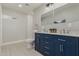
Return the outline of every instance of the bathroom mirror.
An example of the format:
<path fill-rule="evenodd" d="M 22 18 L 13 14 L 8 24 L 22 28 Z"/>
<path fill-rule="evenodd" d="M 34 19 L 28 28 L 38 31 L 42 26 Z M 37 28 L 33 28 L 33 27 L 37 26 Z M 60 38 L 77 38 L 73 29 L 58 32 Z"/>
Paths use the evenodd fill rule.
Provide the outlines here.
<path fill-rule="evenodd" d="M 77 34 L 79 34 L 79 27 L 78 29 L 79 21 L 79 15 L 78 17 L 79 13 L 79 3 L 75 4 L 76 3 L 68 3 L 68 4 L 63 6 L 56 9 L 54 9 L 51 11 L 47 13 L 42 15 L 41 19 L 41 23 L 42 31 L 45 32 L 50 32 L 49 29 L 55 29 L 53 28 L 57 29 L 57 32 L 55 33 L 66 34 L 74 34 L 72 35 Z M 55 7 L 54 6 L 54 8 L 55 8 Z"/>

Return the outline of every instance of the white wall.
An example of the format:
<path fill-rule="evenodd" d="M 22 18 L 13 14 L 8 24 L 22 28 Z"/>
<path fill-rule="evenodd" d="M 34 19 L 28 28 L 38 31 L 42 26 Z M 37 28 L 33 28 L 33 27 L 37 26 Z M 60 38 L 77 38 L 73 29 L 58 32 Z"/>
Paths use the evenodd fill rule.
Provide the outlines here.
<path fill-rule="evenodd" d="M 8 15 L 3 18 L 3 24 L 2 22 L 3 26 L 3 42 L 9 42 L 21 40 L 27 39 L 27 15 L 23 14 L 19 12 L 17 12 L 13 10 L 5 8 L 3 8 L 3 15 Z M 15 18 L 17 19 L 13 19 L 13 17 Z"/>
<path fill-rule="evenodd" d="M 2 7 L 0 3 L 0 44 L 2 41 Z"/>
<path fill-rule="evenodd" d="M 2 42 L 2 7 L 0 3 L 0 45 Z M 2 53 L 1 49 L 1 45 L 0 48 L 0 55 L 2 54 L 1 51 Z"/>

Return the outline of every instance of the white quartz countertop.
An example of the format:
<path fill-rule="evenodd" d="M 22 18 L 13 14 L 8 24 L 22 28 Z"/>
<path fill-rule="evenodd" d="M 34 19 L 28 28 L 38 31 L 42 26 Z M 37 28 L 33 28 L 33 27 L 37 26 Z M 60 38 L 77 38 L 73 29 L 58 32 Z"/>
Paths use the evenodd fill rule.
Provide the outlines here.
<path fill-rule="evenodd" d="M 53 33 L 41 32 L 35 32 L 37 33 L 41 33 L 48 34 L 57 35 L 61 35 L 68 36 L 79 37 L 79 34 L 63 34 L 57 33 Z"/>

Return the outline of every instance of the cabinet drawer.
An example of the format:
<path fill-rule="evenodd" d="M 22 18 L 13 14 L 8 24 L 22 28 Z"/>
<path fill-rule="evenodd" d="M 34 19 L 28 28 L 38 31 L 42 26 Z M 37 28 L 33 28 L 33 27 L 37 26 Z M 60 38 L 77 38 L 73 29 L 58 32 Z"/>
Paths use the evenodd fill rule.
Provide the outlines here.
<path fill-rule="evenodd" d="M 44 41 L 42 39 L 41 43 L 44 44 L 50 44 L 50 42 L 48 40 Z"/>
<path fill-rule="evenodd" d="M 51 37 L 42 37 L 42 38 L 41 42 L 45 43 L 43 42 L 48 43 L 49 43 L 53 40 L 52 39 Z"/>
<path fill-rule="evenodd" d="M 46 56 L 50 56 L 51 55 L 51 51 L 46 49 L 42 49 L 42 54 Z"/>
<path fill-rule="evenodd" d="M 43 48 L 48 48 L 48 49 L 52 46 L 43 44 L 40 46 Z"/>
<path fill-rule="evenodd" d="M 54 50 L 49 47 L 43 47 L 42 50 L 45 56 L 46 55 L 51 56 L 55 54 L 53 54 L 54 52 L 52 51 Z"/>
<path fill-rule="evenodd" d="M 52 54 L 48 51 L 44 51 L 44 55 L 49 56 Z"/>
<path fill-rule="evenodd" d="M 50 50 L 52 48 L 50 46 L 46 46 L 46 44 L 44 47 L 44 45 L 40 47 L 45 50 Z"/>

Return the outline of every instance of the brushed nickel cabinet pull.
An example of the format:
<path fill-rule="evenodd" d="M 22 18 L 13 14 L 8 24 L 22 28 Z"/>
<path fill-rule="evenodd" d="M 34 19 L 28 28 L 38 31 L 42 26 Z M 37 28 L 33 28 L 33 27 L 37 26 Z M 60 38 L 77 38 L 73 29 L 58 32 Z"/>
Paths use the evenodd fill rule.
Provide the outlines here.
<path fill-rule="evenodd" d="M 67 40 L 61 39 L 57 39 L 60 41 L 64 41 L 65 42 Z"/>
<path fill-rule="evenodd" d="M 62 49 L 60 44 L 60 52 L 62 52 Z"/>
<path fill-rule="evenodd" d="M 49 49 L 49 47 L 44 47 L 47 49 Z"/>
<path fill-rule="evenodd" d="M 47 43 L 48 45 L 48 42 L 44 42 Z"/>
<path fill-rule="evenodd" d="M 60 52 L 63 52 L 63 45 L 60 44 Z"/>
<path fill-rule="evenodd" d="M 44 38 L 48 38 L 50 37 L 46 37 Z"/>

